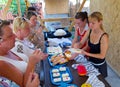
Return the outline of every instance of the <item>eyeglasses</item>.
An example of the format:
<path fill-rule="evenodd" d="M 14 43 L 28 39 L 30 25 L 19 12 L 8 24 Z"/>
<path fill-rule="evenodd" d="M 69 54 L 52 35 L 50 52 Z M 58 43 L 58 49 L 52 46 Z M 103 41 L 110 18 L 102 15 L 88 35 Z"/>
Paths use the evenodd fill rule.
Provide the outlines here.
<path fill-rule="evenodd" d="M 21 17 L 22 22 L 26 22 L 30 23 L 31 22 L 27 19 L 23 17 Z"/>
<path fill-rule="evenodd" d="M 0 38 L 0 42 L 4 41 L 2 40 L 4 39 Z"/>

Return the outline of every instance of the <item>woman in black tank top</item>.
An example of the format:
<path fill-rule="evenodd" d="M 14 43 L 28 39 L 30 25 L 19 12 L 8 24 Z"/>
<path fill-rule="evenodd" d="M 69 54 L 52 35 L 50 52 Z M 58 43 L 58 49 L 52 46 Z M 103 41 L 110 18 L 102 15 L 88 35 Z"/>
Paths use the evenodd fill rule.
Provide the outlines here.
<path fill-rule="evenodd" d="M 100 37 L 99 41 L 97 41 L 99 42 L 95 44 L 90 41 L 90 35 L 88 38 L 88 45 L 90 48 L 89 52 L 95 54 L 101 53 L 100 52 L 100 46 L 101 44 L 100 43 L 101 39 L 103 36 L 104 35 L 107 33 L 103 33 Z M 97 64 L 101 63 L 105 61 L 105 58 L 101 59 L 94 57 L 89 57 L 89 60 L 94 63 Z M 91 32 L 90 33 L 91 35 Z"/>
<path fill-rule="evenodd" d="M 89 62 L 90 60 L 97 69 L 98 67 L 98 69 L 103 76 L 106 77 L 107 75 L 107 65 L 105 61 L 105 57 L 108 49 L 108 34 L 106 33 L 105 32 L 103 29 L 102 23 L 103 19 L 103 17 L 101 13 L 99 12 L 93 12 L 89 17 L 89 25 L 90 29 L 88 30 L 83 38 L 80 43 L 80 48 L 82 45 L 82 43 L 83 45 L 85 41 L 88 41 L 88 47 L 90 48 L 89 52 L 83 51 L 81 53 L 89 57 Z"/>

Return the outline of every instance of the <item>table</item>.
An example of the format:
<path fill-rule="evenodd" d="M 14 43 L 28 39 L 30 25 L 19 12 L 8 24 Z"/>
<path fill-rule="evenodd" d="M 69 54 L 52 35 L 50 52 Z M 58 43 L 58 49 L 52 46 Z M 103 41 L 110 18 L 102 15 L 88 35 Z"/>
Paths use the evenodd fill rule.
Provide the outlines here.
<path fill-rule="evenodd" d="M 42 68 L 43 66 L 42 75 L 42 83 L 44 86 L 45 87 L 57 87 L 57 86 L 52 84 L 50 80 L 51 80 L 50 77 L 50 68 L 51 70 L 52 66 L 51 67 L 48 61 L 48 59 L 46 59 L 42 61 Z M 72 74 L 73 79 L 71 83 L 69 84 L 74 84 L 78 86 L 79 87 L 84 83 L 85 83 L 88 78 L 88 76 L 79 76 L 77 72 L 78 71 L 74 69 L 70 66 L 76 62 L 73 60 L 72 60 L 68 62 L 66 66 L 69 67 L 70 71 Z M 103 75 L 99 75 L 98 77 L 100 81 L 101 80 L 105 85 L 105 87 L 111 87 L 108 83 L 102 76 Z M 45 52 L 47 52 L 46 50 Z"/>
<path fill-rule="evenodd" d="M 75 62 L 76 61 L 72 60 L 67 63 L 67 68 L 68 66 L 72 74 L 73 80 L 71 84 L 75 84 L 79 87 L 86 81 L 88 77 L 86 76 L 80 76 L 78 75 L 76 70 L 71 67 L 71 65 L 75 63 Z M 54 85 L 53 85 L 50 80 L 50 76 L 49 72 L 52 67 L 49 65 L 48 59 L 47 59 L 43 61 L 44 73 L 44 83 L 45 87 L 58 87 Z M 104 78 L 100 75 L 98 77 L 105 85 L 105 87 L 111 87 Z"/>

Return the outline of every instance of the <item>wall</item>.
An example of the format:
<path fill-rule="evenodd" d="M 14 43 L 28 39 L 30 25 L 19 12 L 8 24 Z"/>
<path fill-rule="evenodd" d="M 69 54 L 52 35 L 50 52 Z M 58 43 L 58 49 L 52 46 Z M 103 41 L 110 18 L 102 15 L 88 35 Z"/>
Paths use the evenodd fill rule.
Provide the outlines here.
<path fill-rule="evenodd" d="M 45 0 L 45 10 L 47 14 L 58 14 L 69 13 L 69 0 Z"/>
<path fill-rule="evenodd" d="M 89 0 L 91 1 L 90 4 L 90 12 L 96 11 L 100 11 L 104 16 L 104 22 L 103 20 L 105 30 L 109 35 L 109 48 L 106 59 L 107 59 L 107 60 L 110 65 L 116 72 L 120 77 L 120 0 Z"/>

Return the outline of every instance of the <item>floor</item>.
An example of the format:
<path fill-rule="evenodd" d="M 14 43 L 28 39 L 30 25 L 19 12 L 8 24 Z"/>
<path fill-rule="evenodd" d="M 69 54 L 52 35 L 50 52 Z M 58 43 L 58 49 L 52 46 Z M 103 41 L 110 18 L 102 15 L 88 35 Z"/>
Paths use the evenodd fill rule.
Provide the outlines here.
<path fill-rule="evenodd" d="M 120 87 L 120 78 L 108 65 L 108 77 L 106 78 L 107 82 L 112 86 L 110 87 Z"/>

